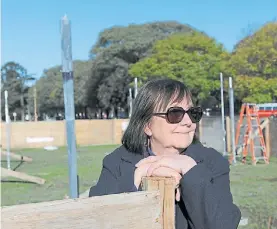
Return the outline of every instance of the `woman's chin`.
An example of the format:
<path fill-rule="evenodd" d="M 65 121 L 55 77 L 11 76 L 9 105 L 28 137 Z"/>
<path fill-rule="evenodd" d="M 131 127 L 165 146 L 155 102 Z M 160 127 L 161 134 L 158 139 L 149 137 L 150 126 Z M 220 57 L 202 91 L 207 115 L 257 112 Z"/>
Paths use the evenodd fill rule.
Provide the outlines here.
<path fill-rule="evenodd" d="M 185 149 L 186 148 L 191 144 L 193 140 L 193 135 L 192 137 L 190 136 L 184 136 L 186 137 L 182 136 L 176 136 L 175 141 L 174 139 L 176 148 L 181 148 Z"/>

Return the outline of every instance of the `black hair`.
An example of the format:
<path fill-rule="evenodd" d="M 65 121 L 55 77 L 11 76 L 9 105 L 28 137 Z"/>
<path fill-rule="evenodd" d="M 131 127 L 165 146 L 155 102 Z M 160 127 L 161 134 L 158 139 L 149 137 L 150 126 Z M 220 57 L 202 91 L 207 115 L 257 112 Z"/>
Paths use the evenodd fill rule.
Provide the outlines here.
<path fill-rule="evenodd" d="M 131 117 L 127 128 L 122 138 L 122 143 L 125 147 L 125 148 L 131 152 L 139 154 L 143 154 L 147 141 L 147 136 L 144 131 L 145 126 L 148 124 L 152 117 L 154 112 L 166 112 L 164 111 L 170 103 L 181 102 L 185 98 L 191 102 L 191 94 L 188 88 L 181 82 L 177 80 L 167 79 L 155 79 L 148 82 L 141 87 L 134 102 Z"/>

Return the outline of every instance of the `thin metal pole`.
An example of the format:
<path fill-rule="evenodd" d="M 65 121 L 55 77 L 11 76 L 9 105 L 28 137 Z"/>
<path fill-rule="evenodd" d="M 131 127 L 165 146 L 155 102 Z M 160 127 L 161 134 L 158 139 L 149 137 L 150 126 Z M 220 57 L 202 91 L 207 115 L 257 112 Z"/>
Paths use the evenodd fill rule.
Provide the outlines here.
<path fill-rule="evenodd" d="M 134 81 L 135 81 L 135 89 L 134 98 L 136 98 L 138 91 L 137 80 L 137 76 Z"/>
<path fill-rule="evenodd" d="M 10 166 L 10 120 L 8 104 L 8 92 L 6 89 L 4 93 L 5 101 L 5 112 L 6 128 L 6 141 L 7 147 L 6 145 L 7 155 L 7 169 L 8 169 L 12 168 Z"/>
<path fill-rule="evenodd" d="M 226 136 L 225 123 L 225 119 L 224 102 L 224 92 L 223 75 L 224 74 L 220 73 L 221 90 L 221 110 L 222 124 L 223 140 L 223 154 L 225 157 L 226 153 Z"/>
<path fill-rule="evenodd" d="M 132 101 L 133 103 L 132 98 L 132 90 L 133 89 L 129 88 L 129 119 L 131 117 L 132 111 Z"/>
<path fill-rule="evenodd" d="M 236 164 L 236 160 L 235 145 L 235 129 L 234 112 L 234 95 L 232 83 L 232 77 L 229 77 L 229 103 L 230 111 L 231 127 L 232 150 L 233 156 L 233 164 Z"/>
<path fill-rule="evenodd" d="M 62 61 L 63 88 L 64 90 L 64 104 L 65 108 L 66 128 L 67 142 L 68 154 L 69 177 L 70 193 L 70 198 L 78 198 L 78 189 L 77 166 L 76 144 L 75 133 L 75 118 L 74 95 L 73 73 L 72 66 L 72 59 L 71 36 L 71 26 L 69 21 L 66 15 L 62 18 L 61 37 Z"/>
<path fill-rule="evenodd" d="M 36 123 L 37 121 L 37 117 L 38 119 L 37 114 L 37 95 L 36 86 L 34 86 L 34 117 Z"/>

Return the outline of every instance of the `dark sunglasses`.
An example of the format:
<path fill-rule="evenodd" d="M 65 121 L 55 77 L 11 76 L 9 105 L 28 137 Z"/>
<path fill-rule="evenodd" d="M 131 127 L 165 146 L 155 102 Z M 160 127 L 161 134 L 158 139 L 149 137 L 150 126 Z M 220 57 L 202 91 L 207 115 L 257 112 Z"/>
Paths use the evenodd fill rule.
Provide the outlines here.
<path fill-rule="evenodd" d="M 203 111 L 201 107 L 192 107 L 187 110 L 185 110 L 181 107 L 172 107 L 168 109 L 166 113 L 153 113 L 153 115 L 166 115 L 166 117 L 169 123 L 174 124 L 181 122 L 186 112 L 193 123 L 197 123 L 201 120 L 203 113 Z"/>

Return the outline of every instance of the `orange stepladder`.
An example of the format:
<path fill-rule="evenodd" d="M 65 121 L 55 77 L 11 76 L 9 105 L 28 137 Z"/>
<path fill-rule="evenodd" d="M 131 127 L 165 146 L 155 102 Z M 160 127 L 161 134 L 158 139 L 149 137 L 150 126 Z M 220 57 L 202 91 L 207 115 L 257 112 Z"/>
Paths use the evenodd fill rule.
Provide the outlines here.
<path fill-rule="evenodd" d="M 269 161 L 265 144 L 265 140 L 263 134 L 261 122 L 258 114 L 258 110 L 256 104 L 246 103 L 242 103 L 239 119 L 237 124 L 235 140 L 236 148 L 236 155 L 242 155 L 242 161 L 245 165 L 246 161 L 246 158 L 250 150 L 252 162 L 253 165 L 256 165 L 257 161 L 261 159 L 268 165 Z M 260 149 L 261 153 L 261 156 L 256 156 L 256 149 Z M 234 161 L 232 153 L 230 157 L 230 162 Z M 241 139 L 242 143 L 243 144 L 239 145 Z"/>

